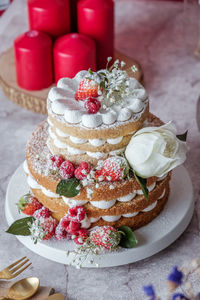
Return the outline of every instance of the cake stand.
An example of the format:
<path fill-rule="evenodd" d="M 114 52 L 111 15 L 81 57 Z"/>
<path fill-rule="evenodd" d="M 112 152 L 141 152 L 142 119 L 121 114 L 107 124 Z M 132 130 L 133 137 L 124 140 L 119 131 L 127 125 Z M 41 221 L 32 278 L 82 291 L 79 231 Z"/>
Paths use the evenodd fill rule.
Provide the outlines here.
<path fill-rule="evenodd" d="M 138 244 L 135 248 L 129 249 L 120 249 L 119 251 L 110 253 L 105 253 L 101 255 L 90 256 L 82 261 L 82 267 L 109 267 L 127 264 L 135 262 L 151 256 L 164 249 L 176 240 L 184 231 L 187 227 L 192 217 L 194 209 L 193 190 L 191 181 L 187 171 L 182 165 L 173 171 L 173 173 L 170 185 L 171 190 L 169 199 L 162 213 L 149 224 L 135 231 L 135 234 L 138 240 Z M 75 244 L 71 241 L 60 241 L 52 240 L 40 242 L 34 244 L 30 237 L 15 236 L 23 245 L 39 255 L 62 264 L 71 264 L 74 258 L 73 254 L 67 255 L 67 250 L 74 250 Z M 15 204 L 22 195 L 28 192 L 28 187 L 22 165 L 20 165 L 13 175 L 8 185 L 6 197 L 5 210 L 7 221 L 9 225 L 25 215 L 19 214 Z"/>
<path fill-rule="evenodd" d="M 11 100 L 21 106 L 34 112 L 43 114 L 47 114 L 46 107 L 46 101 L 48 93 L 50 89 L 53 85 L 48 88 L 42 90 L 34 91 L 30 91 L 23 89 L 19 87 L 16 80 L 16 76 L 14 54 L 14 48 L 10 48 L 0 55 L 0 85 L 6 96 Z M 122 61 L 126 61 L 126 65 L 125 69 L 127 69 L 134 65 L 137 67 L 137 71 L 134 73 L 129 70 L 128 72 L 129 76 L 135 77 L 139 82 L 143 83 L 143 72 L 141 67 L 139 63 L 133 59 L 115 50 L 114 56 L 115 60 L 117 58 Z"/>

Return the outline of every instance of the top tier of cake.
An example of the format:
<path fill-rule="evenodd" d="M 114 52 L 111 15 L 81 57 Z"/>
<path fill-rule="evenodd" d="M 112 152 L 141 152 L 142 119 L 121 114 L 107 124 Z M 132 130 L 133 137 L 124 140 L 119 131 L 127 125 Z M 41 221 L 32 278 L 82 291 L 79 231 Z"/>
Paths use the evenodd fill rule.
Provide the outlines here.
<path fill-rule="evenodd" d="M 127 77 L 122 78 L 122 82 L 126 80 L 125 87 L 126 91 L 118 92 L 105 96 L 101 89 L 97 98 L 101 104 L 100 110 L 96 113 L 92 114 L 87 111 L 85 107 L 85 101 L 76 101 L 75 96 L 81 82 L 91 76 L 88 71 L 80 71 L 73 79 L 63 78 L 58 82 L 57 87 L 53 87 L 50 91 L 48 97 L 47 102 L 49 129 L 48 147 L 53 154 L 61 154 L 75 163 L 79 163 L 82 161 L 87 161 L 95 165 L 99 159 L 105 159 L 109 156 L 118 154 L 126 147 L 130 140 L 133 133 L 143 127 L 144 123 L 148 118 L 148 98 L 144 88 L 135 78 Z M 90 81 L 95 83 L 94 78 Z M 117 97 L 120 93 L 121 98 Z"/>

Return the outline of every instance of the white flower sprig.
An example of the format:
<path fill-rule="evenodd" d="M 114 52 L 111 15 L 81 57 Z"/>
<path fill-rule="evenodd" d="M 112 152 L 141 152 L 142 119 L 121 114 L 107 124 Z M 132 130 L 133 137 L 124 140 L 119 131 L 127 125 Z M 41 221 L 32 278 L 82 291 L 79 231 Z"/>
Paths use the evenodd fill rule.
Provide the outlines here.
<path fill-rule="evenodd" d="M 130 88 L 129 90 L 130 79 L 126 70 L 121 70 L 125 67 L 126 63 L 123 61 L 120 62 L 119 59 L 115 60 L 113 64 L 109 67 L 109 64 L 112 59 L 112 57 L 108 57 L 107 62 L 106 69 L 98 71 L 99 72 L 93 72 L 89 69 L 87 78 L 95 81 L 98 85 L 98 93 L 100 97 L 99 97 L 102 103 L 102 106 L 106 108 L 116 103 L 122 102 L 124 98 L 130 95 Z M 131 66 L 131 70 L 135 73 L 137 70 L 136 66 Z"/>
<path fill-rule="evenodd" d="M 41 224 L 40 220 L 36 219 L 32 222 L 34 223 L 29 223 L 29 228 L 31 237 L 34 243 L 35 245 L 39 239 L 40 242 L 41 241 L 42 241 L 45 235 L 45 233 L 41 225 Z"/>

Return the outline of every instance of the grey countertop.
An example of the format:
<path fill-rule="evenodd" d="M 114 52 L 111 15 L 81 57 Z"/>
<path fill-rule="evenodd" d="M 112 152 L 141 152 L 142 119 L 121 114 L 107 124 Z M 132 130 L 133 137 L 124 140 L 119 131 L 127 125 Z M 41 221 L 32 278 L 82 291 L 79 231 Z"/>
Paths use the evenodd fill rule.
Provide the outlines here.
<path fill-rule="evenodd" d="M 200 238 L 200 203 L 199 199 L 200 189 L 200 137 L 195 120 L 197 99 L 200 93 L 200 62 L 192 57 L 192 45 L 194 37 L 185 22 L 189 15 L 185 17 L 182 2 L 116 0 L 116 48 L 122 52 L 136 59 L 142 64 L 145 76 L 145 85 L 150 96 L 150 110 L 164 121 L 173 120 L 181 133 L 189 128 L 188 145 L 189 149 L 187 160 L 185 164 L 193 181 L 196 206 L 194 215 L 190 225 L 181 237 L 169 247 L 158 254 L 139 262 L 125 266 L 119 267 L 99 269 L 77 269 L 52 262 L 33 253 L 24 247 L 16 238 L 5 233 L 7 226 L 4 214 L 4 205 L 6 189 L 10 178 L 17 167 L 24 159 L 26 142 L 28 137 L 39 122 L 43 120 L 45 116 L 35 114 L 20 107 L 11 102 L 0 92 L 0 268 L 25 255 L 31 259 L 33 266 L 24 275 L 28 276 L 35 275 L 40 277 L 42 285 L 50 285 L 65 295 L 68 300 L 74 300 L 78 299 L 85 300 L 91 299 L 96 300 L 111 299 L 143 299 L 143 294 L 140 286 L 153 282 L 161 290 L 159 294 L 163 295 L 162 282 L 169 272 L 172 265 L 183 263 L 191 258 L 199 256 Z M 27 29 L 27 22 L 25 0 L 15 0 L 0 20 L 0 52 L 6 50 L 12 43 L 14 37 Z"/>

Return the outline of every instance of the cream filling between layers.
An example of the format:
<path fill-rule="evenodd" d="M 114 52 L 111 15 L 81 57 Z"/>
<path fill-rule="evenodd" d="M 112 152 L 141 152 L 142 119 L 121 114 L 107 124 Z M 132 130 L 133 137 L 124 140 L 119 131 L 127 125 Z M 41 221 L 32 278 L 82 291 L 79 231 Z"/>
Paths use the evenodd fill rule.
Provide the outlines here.
<path fill-rule="evenodd" d="M 81 149 L 71 147 L 67 144 L 62 142 L 55 137 L 55 139 L 52 138 L 52 135 L 51 138 L 55 146 L 60 149 L 66 150 L 68 152 L 65 154 L 74 155 L 81 155 L 85 154 L 89 156 L 90 157 L 97 159 L 103 159 L 107 157 L 108 153 L 101 152 L 94 152 L 79 150 Z M 117 155 L 124 151 L 124 148 L 122 148 L 117 150 L 111 151 L 109 153 L 112 157 L 112 155 Z M 47 145 L 51 153 L 53 153 L 51 146 L 48 139 L 47 144 Z"/>
<path fill-rule="evenodd" d="M 70 146 L 66 143 L 59 140 L 55 134 L 54 134 L 50 128 L 49 127 L 48 133 L 49 131 L 49 136 L 50 136 L 55 146 L 60 149 L 66 149 L 70 155 L 77 155 L 86 154 L 91 157 L 98 159 L 106 157 L 107 154 L 103 152 L 98 152 L 84 151 Z M 80 144 L 87 142 L 87 140 L 85 140 L 70 136 L 70 140 L 74 143 L 75 143 L 75 140 L 77 145 Z M 95 146 L 99 146 L 103 145 L 106 141 L 102 143 L 100 142 L 104 140 L 93 139 L 95 140 L 89 140 L 92 141 L 91 145 Z M 125 149 L 123 148 L 116 150 L 110 152 L 112 156 L 120 152 Z M 115 139 L 110 139 L 108 140 L 113 140 L 111 144 L 118 144 L 113 141 L 118 139 L 118 143 L 124 138 L 122 137 Z"/>
<path fill-rule="evenodd" d="M 103 219 L 105 221 L 110 222 L 114 222 L 120 219 L 121 217 L 130 218 L 137 216 L 140 212 L 148 212 L 154 209 L 157 205 L 157 202 L 159 201 L 156 201 L 143 210 L 139 212 L 130 213 L 126 214 L 124 214 L 116 216 L 109 216 L 111 215 L 106 216 L 102 216 L 95 218 L 93 217 L 89 218 L 91 223 L 97 222 L 98 220 Z M 162 194 L 158 199 L 158 200 L 164 197 L 166 190 L 165 188 Z"/>
<path fill-rule="evenodd" d="M 130 194 L 119 198 L 114 200 L 106 201 L 103 200 L 99 201 L 90 201 L 91 205 L 100 209 L 107 209 L 112 207 L 117 201 L 122 202 L 128 202 L 132 200 L 137 194 L 141 195 L 141 190 L 137 190 Z M 26 161 L 24 161 L 23 166 L 25 172 L 28 176 L 27 177 L 27 182 L 30 187 L 34 189 L 41 189 L 42 193 L 48 197 L 55 198 L 60 198 L 60 195 L 59 195 L 48 190 L 36 182 L 31 175 Z M 106 221 L 109 222 L 113 222 L 119 220 L 122 216 L 128 218 L 136 216 L 139 212 L 133 212 L 135 213 L 131 213 L 115 216 L 101 216 L 97 218 L 90 218 L 90 222 L 92 223 L 97 221 L 101 218 Z M 62 196 L 63 201 L 70 207 L 73 207 L 77 205 L 84 205 L 89 202 L 86 200 L 77 200 L 69 198 Z M 153 210 L 156 207 L 157 203 L 157 201 L 156 201 L 140 212 L 146 212 Z M 154 183 L 148 187 L 148 190 L 151 191 L 155 188 L 156 183 Z M 158 200 L 162 198 L 165 193 L 165 189 L 162 194 L 158 199 Z"/>
<path fill-rule="evenodd" d="M 123 137 L 124 136 L 119 136 L 119 137 L 111 139 L 107 139 L 103 140 L 104 139 L 83 139 L 71 136 L 71 135 L 66 134 L 59 129 L 57 128 L 55 129 L 58 136 L 64 138 L 68 138 L 75 144 L 81 144 L 88 143 L 95 147 L 101 146 L 105 144 L 106 142 L 109 144 L 114 145 L 118 144 L 122 141 Z M 49 129 L 49 133 L 50 137 L 54 140 L 54 139 L 58 139 L 56 135 L 53 133 L 52 128 L 54 126 L 50 120 L 49 117 L 47 120 L 50 126 Z M 67 143 L 62 143 L 65 144 Z"/>

